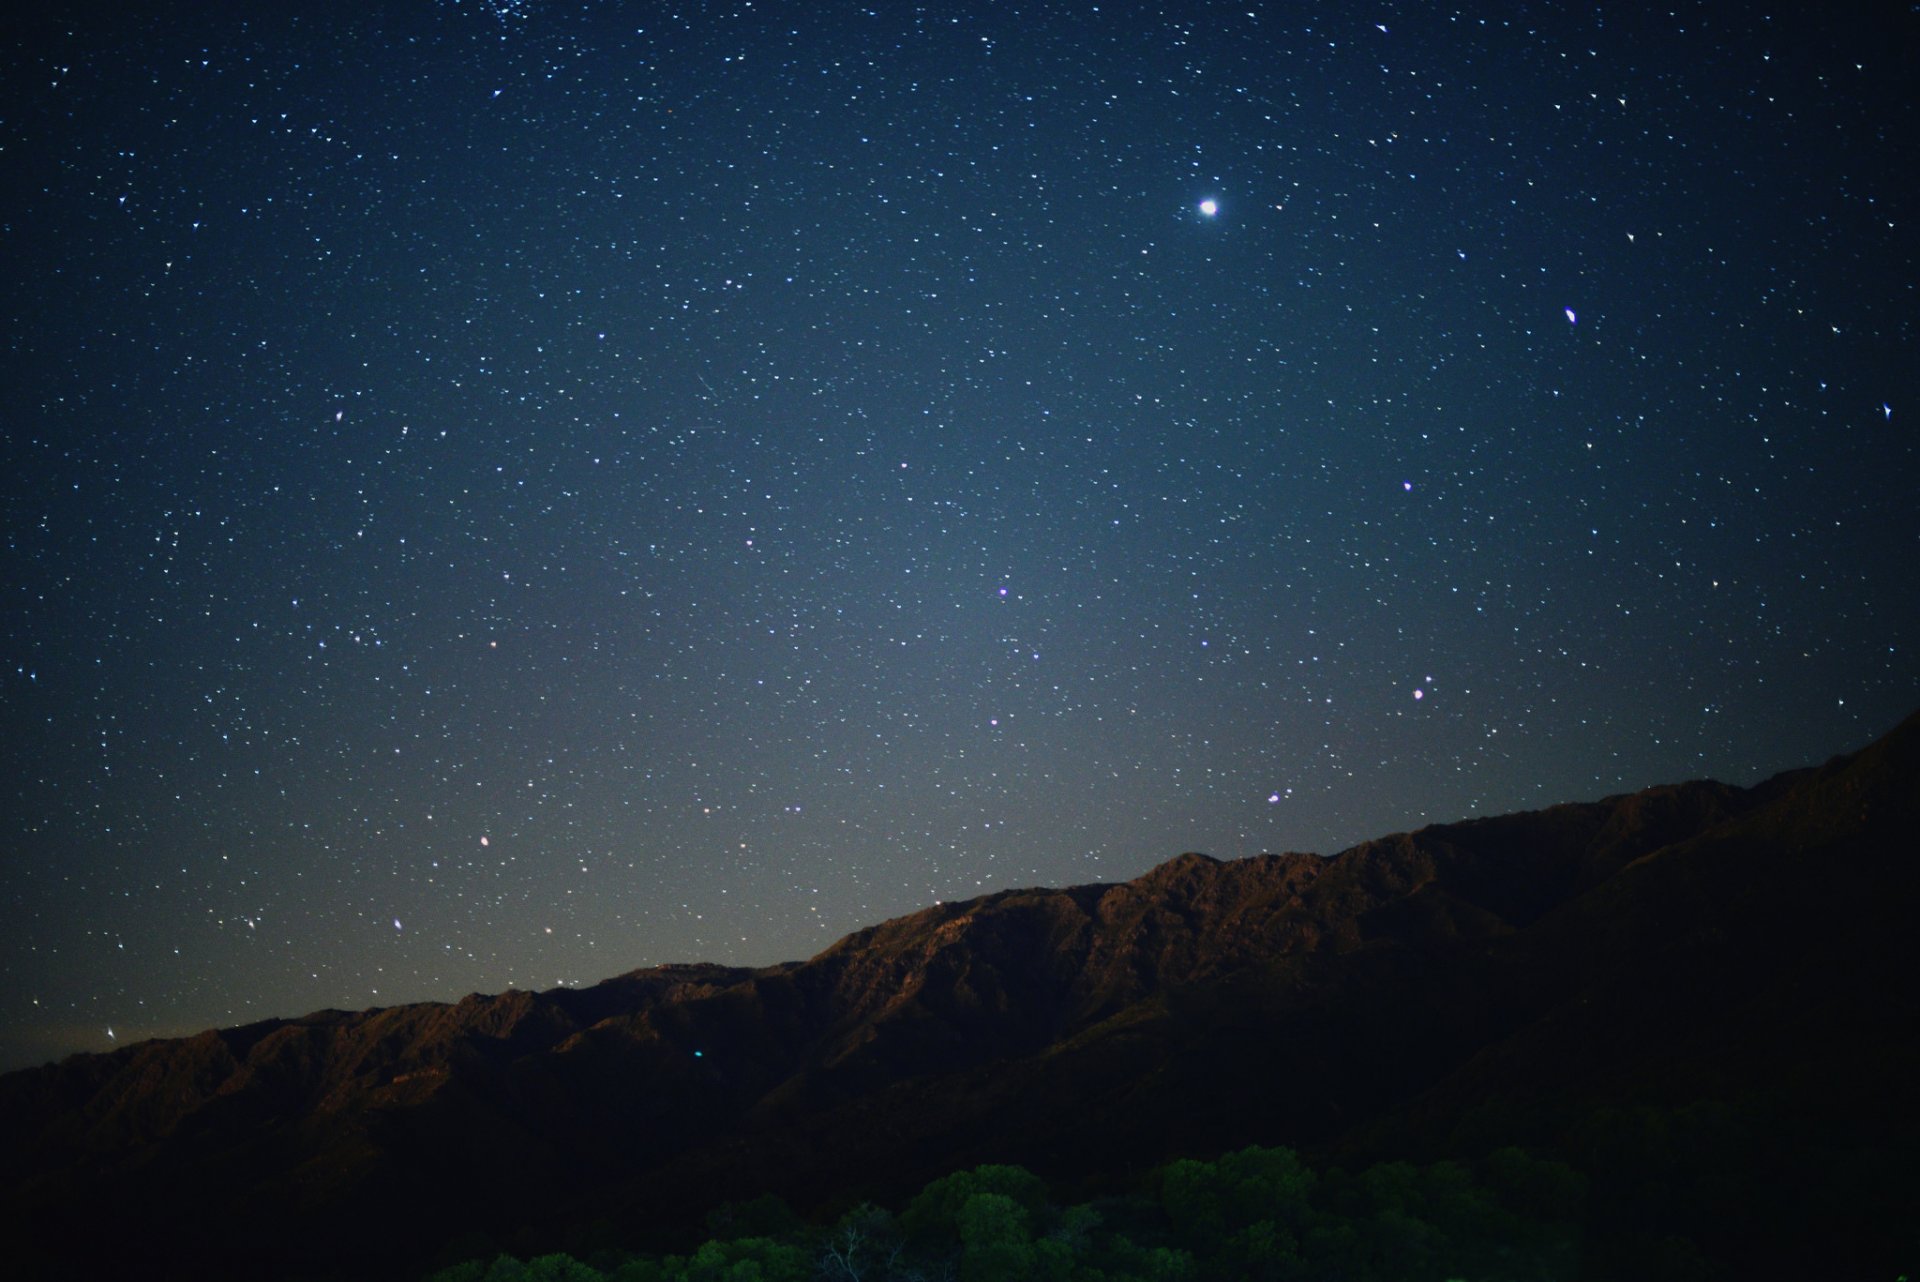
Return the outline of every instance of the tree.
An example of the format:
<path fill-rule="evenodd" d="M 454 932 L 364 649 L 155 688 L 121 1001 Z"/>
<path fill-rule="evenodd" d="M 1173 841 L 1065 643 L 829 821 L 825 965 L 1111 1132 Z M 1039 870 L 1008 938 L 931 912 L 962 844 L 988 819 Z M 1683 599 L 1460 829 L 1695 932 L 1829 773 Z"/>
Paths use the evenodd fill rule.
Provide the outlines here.
<path fill-rule="evenodd" d="M 970 1171 L 958 1172 L 933 1181 L 916 1196 L 900 1216 L 899 1225 L 908 1238 L 927 1250 L 947 1249 L 958 1242 L 958 1213 L 973 1196 L 985 1192 L 1007 1197 L 1031 1215 L 1037 1214 L 1048 1204 L 1047 1188 L 1037 1176 L 1021 1167 L 1009 1165 L 983 1165 Z"/>
<path fill-rule="evenodd" d="M 1254 1147 L 1222 1156 L 1216 1162 L 1176 1161 L 1161 1171 L 1160 1200 L 1179 1241 L 1201 1258 L 1213 1259 L 1220 1268 L 1246 1278 L 1287 1277 L 1298 1263 L 1298 1239 L 1313 1214 L 1311 1198 L 1316 1178 L 1291 1149 Z"/>
<path fill-rule="evenodd" d="M 869 1203 L 863 1203 L 844 1214 L 822 1240 L 818 1266 L 819 1275 L 833 1282 L 863 1282 L 888 1276 L 901 1257 L 903 1240 L 892 1216 L 888 1212 Z"/>
<path fill-rule="evenodd" d="M 702 1245 L 687 1262 L 684 1273 L 687 1282 L 808 1282 L 812 1275 L 806 1255 L 800 1248 L 766 1238 L 744 1238 L 728 1242 L 710 1241 Z"/>
<path fill-rule="evenodd" d="M 604 1275 L 599 1271 L 567 1254 L 556 1253 L 534 1259 L 527 1262 L 520 1276 L 526 1282 L 604 1282 Z"/>
<path fill-rule="evenodd" d="M 969 1197 L 955 1217 L 962 1248 L 961 1275 L 963 1282 L 1023 1282 L 1033 1276 L 1036 1258 L 1026 1209 L 1006 1193 L 978 1192 Z"/>
<path fill-rule="evenodd" d="M 427 1282 L 483 1282 L 489 1265 L 483 1260 L 475 1259 L 462 1262 L 437 1271 L 430 1276 Z"/>

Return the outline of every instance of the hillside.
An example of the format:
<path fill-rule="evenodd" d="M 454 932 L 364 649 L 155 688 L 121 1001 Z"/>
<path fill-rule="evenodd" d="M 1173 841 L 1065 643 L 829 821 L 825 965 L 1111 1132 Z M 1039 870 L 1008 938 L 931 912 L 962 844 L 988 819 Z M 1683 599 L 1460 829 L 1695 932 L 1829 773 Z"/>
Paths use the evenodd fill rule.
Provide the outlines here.
<path fill-rule="evenodd" d="M 807 1209 L 889 1197 L 968 1163 L 1009 1160 L 1094 1190 L 1170 1156 L 1288 1143 L 1336 1159 L 1442 1155 L 1520 1141 L 1594 1163 L 1647 1161 L 1692 1142 L 1673 1119 L 1709 1117 L 1769 1200 L 1729 1189 L 1726 1231 L 1704 1226 L 1723 1258 L 1780 1276 L 1823 1240 L 1874 1268 L 1915 1177 L 1894 1175 L 1920 1136 L 1909 1085 L 1920 1068 L 1920 985 L 1903 943 L 1919 901 L 1911 852 L 1920 802 L 1920 717 L 1863 751 L 1744 790 L 1703 781 L 1383 838 L 1329 857 L 1287 853 L 1226 862 L 1188 853 L 1124 884 L 1010 891 L 934 907 L 854 933 L 808 961 L 757 970 L 691 965 L 642 970 L 587 988 L 308 1016 L 131 1047 L 0 1077 L 0 1160 L 13 1239 L 30 1258 L 69 1259 L 78 1242 L 148 1276 L 341 1270 L 408 1275 L 451 1239 L 526 1229 L 531 1241 L 597 1219 L 634 1238 L 666 1241 L 716 1203 L 774 1191 Z M 1755 1217 L 1810 1216 L 1787 1244 L 1739 1242 Z M 1642 1218 L 1701 1204 L 1689 1193 L 1600 1213 Z M 1757 1143 L 1787 1118 L 1797 1133 Z"/>

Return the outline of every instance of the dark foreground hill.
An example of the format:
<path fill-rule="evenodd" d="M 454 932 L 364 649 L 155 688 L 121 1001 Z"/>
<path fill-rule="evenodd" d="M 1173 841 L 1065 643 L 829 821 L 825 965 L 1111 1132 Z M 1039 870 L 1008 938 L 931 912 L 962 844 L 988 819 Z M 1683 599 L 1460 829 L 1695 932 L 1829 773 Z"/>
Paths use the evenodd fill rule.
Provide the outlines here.
<path fill-rule="evenodd" d="M 1007 892 L 932 908 L 852 934 L 809 961 L 756 970 L 684 965 L 641 971 L 592 987 L 275 1021 L 86 1056 L 0 1078 L 0 1167 L 9 1255 L 36 1276 L 407 1276 L 456 1239 L 538 1246 L 595 1221 L 615 1236 L 669 1243 L 715 1204 L 773 1191 L 807 1210 L 898 1196 L 947 1171 L 984 1161 L 1017 1162 L 1092 1193 L 1171 1156 L 1286 1143 L 1332 1160 L 1479 1155 L 1511 1142 L 1558 1154 L 1595 1173 L 1597 1234 L 1620 1243 L 1680 1235 L 1746 1276 L 1893 1277 L 1920 1199 L 1920 968 L 1911 957 L 1920 878 L 1920 716 L 1864 751 L 1746 789 L 1701 782 L 1383 838 L 1330 858 L 1293 854 L 1226 862 L 1186 854 L 1127 884 Z"/>

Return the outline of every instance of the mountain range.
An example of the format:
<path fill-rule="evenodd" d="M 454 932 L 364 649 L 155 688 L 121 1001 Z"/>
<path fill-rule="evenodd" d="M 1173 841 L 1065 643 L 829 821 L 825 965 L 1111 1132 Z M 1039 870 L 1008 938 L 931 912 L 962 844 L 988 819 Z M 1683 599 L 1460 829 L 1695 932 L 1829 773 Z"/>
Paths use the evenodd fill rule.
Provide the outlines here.
<path fill-rule="evenodd" d="M 1016 1162 L 1089 1195 L 1118 1188 L 1158 1162 L 1256 1143 L 1289 1145 L 1329 1163 L 1480 1155 L 1509 1143 L 1568 1158 L 1593 1179 L 1592 1231 L 1623 1243 L 1684 1235 L 1711 1261 L 1752 1276 L 1886 1277 L 1917 1259 L 1920 1194 L 1920 970 L 1910 954 L 1920 888 L 1920 713 L 1868 748 L 1746 789 L 1700 781 L 1387 837 L 1332 855 L 1180 856 L 1127 883 L 1008 891 L 936 906 L 850 934 L 808 961 L 755 969 L 683 964 L 636 971 L 593 986 L 280 1019 L 74 1058 L 0 1077 L 0 1173 L 10 1254 L 33 1275 L 411 1277 L 464 1246 L 608 1239 L 672 1245 L 718 1205 L 774 1193 L 806 1212 L 899 1198 L 933 1177 L 979 1162 Z"/>

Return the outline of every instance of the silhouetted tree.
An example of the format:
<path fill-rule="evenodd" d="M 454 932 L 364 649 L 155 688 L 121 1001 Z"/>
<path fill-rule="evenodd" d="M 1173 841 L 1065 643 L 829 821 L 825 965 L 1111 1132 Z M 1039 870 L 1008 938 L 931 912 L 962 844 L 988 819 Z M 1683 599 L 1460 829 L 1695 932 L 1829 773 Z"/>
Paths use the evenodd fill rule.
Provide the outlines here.
<path fill-rule="evenodd" d="M 958 1216 L 961 1209 L 975 1194 L 994 1193 L 1008 1198 L 1031 1215 L 1046 1207 L 1049 1197 L 1044 1182 L 1025 1168 L 1009 1165 L 983 1165 L 971 1170 L 952 1174 L 931 1182 L 911 1201 L 899 1219 L 900 1228 L 917 1247 L 937 1250 L 959 1243 Z"/>
<path fill-rule="evenodd" d="M 869 1203 L 863 1203 L 844 1214 L 822 1240 L 818 1258 L 817 1274 L 831 1282 L 869 1282 L 890 1277 L 899 1270 L 904 1247 L 904 1240 L 891 1214 Z"/>
<path fill-rule="evenodd" d="M 806 1282 L 814 1275 L 806 1255 L 799 1247 L 764 1238 L 745 1238 L 727 1242 L 710 1241 L 702 1245 L 688 1261 L 683 1275 L 687 1282 Z"/>
<path fill-rule="evenodd" d="M 1036 1259 L 1027 1209 L 1009 1195 L 995 1192 L 978 1192 L 969 1197 L 956 1214 L 955 1221 L 962 1248 L 961 1275 L 963 1282 L 1024 1282 L 1033 1276 Z"/>

